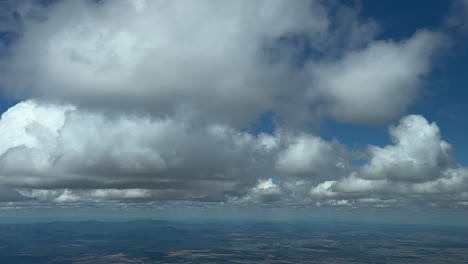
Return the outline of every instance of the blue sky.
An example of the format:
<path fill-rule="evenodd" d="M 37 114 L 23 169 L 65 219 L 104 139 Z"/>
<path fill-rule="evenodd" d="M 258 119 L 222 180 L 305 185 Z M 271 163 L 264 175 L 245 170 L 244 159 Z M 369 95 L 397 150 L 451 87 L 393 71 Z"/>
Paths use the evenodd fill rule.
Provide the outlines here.
<path fill-rule="evenodd" d="M 444 137 L 448 142 L 454 145 L 454 151 L 458 161 L 464 165 L 468 165 L 468 142 L 464 133 L 468 130 L 468 121 L 465 116 L 468 111 L 468 91 L 466 87 L 468 80 L 466 73 L 466 62 L 468 61 L 467 38 L 466 34 L 450 30 L 452 41 L 452 48 L 440 57 L 435 68 L 429 75 L 425 77 L 426 87 L 423 93 L 407 111 L 409 113 L 420 114 L 437 123 L 441 129 Z M 453 1 L 447 1 L 398 1 L 385 0 L 381 1 L 361 1 L 362 16 L 378 20 L 381 26 L 378 38 L 387 39 L 401 39 L 406 38 L 422 28 L 438 29 L 444 27 L 444 21 L 449 14 Z M 326 137 L 337 137 L 341 141 L 359 148 L 371 144 L 384 145 L 390 143 L 386 127 L 378 126 L 367 126 L 337 123 L 329 119 L 320 132 Z M 420 5 L 424 2 L 424 8 Z"/>
<path fill-rule="evenodd" d="M 437 123 L 442 130 L 443 136 L 448 142 L 454 145 L 455 156 L 461 164 L 468 165 L 468 141 L 466 141 L 464 132 L 468 130 L 468 122 L 465 115 L 468 111 L 468 92 L 466 88 L 468 77 L 465 72 L 468 52 L 466 43 L 467 39 L 466 35 L 451 29 L 443 29 L 448 31 L 452 38 L 451 49 L 437 59 L 437 64 L 432 72 L 425 77 L 425 88 L 420 97 L 408 108 L 407 113 L 420 114 Z M 453 5 L 452 1 L 425 1 L 422 9 L 420 1 L 396 1 L 384 0 L 382 1 L 364 1 L 358 2 L 352 1 L 342 2 L 346 5 L 356 5 L 360 7 L 362 16 L 366 18 L 378 21 L 380 28 L 377 38 L 384 40 L 389 39 L 401 40 L 407 38 L 422 28 L 442 29 Z M 317 127 L 312 128 L 325 138 L 330 139 L 337 138 L 342 142 L 355 148 L 364 148 L 369 144 L 382 146 L 390 143 L 386 125 L 371 125 L 340 123 L 332 119 L 328 119 Z M 259 119 L 252 129 L 255 133 L 262 132 L 271 133 L 275 127 L 271 114 L 266 114 Z"/>
<path fill-rule="evenodd" d="M 0 28 L 2 44 L 0 48 L 0 110 L 3 114 L 0 123 L 0 202 L 5 206 L 133 205 L 156 206 L 248 206 L 284 207 L 459 208 L 468 207 L 468 146 L 465 135 L 468 130 L 468 92 L 465 88 L 468 32 L 468 1 L 302 1 L 216 2 L 202 1 L 198 3 L 120 0 L 110 1 L 5 1 L 1 3 Z"/>

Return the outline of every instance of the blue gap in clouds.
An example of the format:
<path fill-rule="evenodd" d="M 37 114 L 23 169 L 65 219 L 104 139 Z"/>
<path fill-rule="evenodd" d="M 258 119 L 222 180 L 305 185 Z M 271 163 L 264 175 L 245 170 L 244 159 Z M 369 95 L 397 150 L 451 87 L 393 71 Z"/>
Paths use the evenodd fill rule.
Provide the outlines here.
<path fill-rule="evenodd" d="M 19 102 L 16 100 L 14 100 L 6 97 L 2 95 L 1 91 L 0 93 L 0 115 L 1 115 L 5 112 L 11 107 L 17 104 Z M 0 85 L 0 90 L 3 89 Z"/>
<path fill-rule="evenodd" d="M 374 145 L 382 147 L 392 143 L 386 126 L 352 124 L 346 123 L 341 123 L 332 119 L 328 119 L 323 124 L 320 130 L 320 134 L 325 140 L 330 141 L 334 139 L 338 140 L 342 144 L 346 145 L 351 151 L 364 152 L 368 145 Z M 366 163 L 367 161 L 364 157 L 354 160 L 354 165 L 360 166 Z"/>
<path fill-rule="evenodd" d="M 436 122 L 441 131 L 442 138 L 453 146 L 455 158 L 461 165 L 468 166 L 468 142 L 465 135 L 468 130 L 468 119 L 466 115 L 468 111 L 468 77 L 467 73 L 468 59 L 468 37 L 466 33 L 454 32 L 444 32 L 450 35 L 452 43 L 446 54 L 442 54 L 443 58 L 438 58 L 434 64 L 435 68 L 425 79 L 420 98 L 409 107 L 407 113 L 423 115 L 430 122 Z M 364 0 L 360 1 L 361 13 L 364 17 L 375 19 L 380 26 L 379 39 L 392 39 L 398 41 L 409 38 L 417 31 L 422 29 L 437 30 L 442 30 L 445 18 L 449 15 L 450 9 L 454 1 L 425 1 Z M 353 136 L 344 136 L 356 141 Z M 333 130 L 335 125 L 330 126 Z M 366 134 L 371 132 L 367 130 Z"/>
<path fill-rule="evenodd" d="M 277 127 L 277 125 L 275 121 L 275 117 L 274 113 L 270 112 L 268 112 L 259 116 L 259 118 L 253 122 L 246 128 L 241 130 L 242 131 L 246 132 L 255 136 L 257 136 L 262 133 L 270 134 L 274 133 Z"/>
<path fill-rule="evenodd" d="M 433 63 L 435 67 L 430 74 L 425 78 L 419 99 L 410 106 L 407 113 L 423 115 L 430 122 L 436 122 L 440 129 L 443 139 L 452 144 L 456 160 L 464 166 L 468 166 L 468 142 L 465 135 L 468 130 L 468 120 L 466 116 L 468 112 L 468 77 L 467 73 L 468 59 L 468 37 L 465 33 L 444 31 L 449 35 L 451 41 L 449 50 Z M 453 1 L 426 1 L 362 0 L 360 5 L 363 16 L 375 19 L 381 27 L 379 39 L 391 39 L 399 41 L 410 37 L 417 31 L 422 29 L 437 30 L 443 30 L 444 20 L 449 14 Z"/>
<path fill-rule="evenodd" d="M 273 65 L 282 62 L 286 60 L 293 68 L 299 69 L 303 68 L 306 63 L 312 58 L 317 58 L 323 55 L 313 49 L 310 44 L 310 39 L 306 35 L 300 34 L 290 33 L 279 37 L 273 41 L 265 43 L 265 45 L 259 49 L 259 54 L 264 63 Z"/>
<path fill-rule="evenodd" d="M 468 132 L 468 77 L 467 73 L 468 65 L 468 48 L 466 48 L 468 41 L 468 36 L 459 36 L 454 38 L 454 42 L 449 55 L 445 58 L 440 60 L 435 68 L 430 75 L 426 78 L 422 98 L 410 108 L 410 112 L 421 114 L 427 118 L 430 122 L 436 122 L 440 129 L 443 139 L 452 145 L 455 157 L 458 162 L 464 166 L 468 166 L 468 142 L 465 137 Z"/>
<path fill-rule="evenodd" d="M 361 14 L 365 17 L 375 19 L 381 28 L 379 38 L 384 39 L 393 39 L 398 41 L 409 37 L 414 34 L 417 30 L 424 29 L 434 29 L 441 26 L 450 9 L 453 1 L 441 0 L 430 1 L 416 0 L 406 1 L 384 0 L 361 0 L 359 5 L 361 8 Z"/>
<path fill-rule="evenodd" d="M 9 31 L 0 31 L 0 63 L 2 63 L 1 60 L 7 56 L 9 47 L 17 40 L 19 36 L 19 32 Z M 2 80 L 0 80 L 0 114 L 2 114 L 11 107 L 18 103 L 18 100 L 13 100 L 15 99 L 10 98 L 4 94 L 5 88 L 2 84 Z"/>
<path fill-rule="evenodd" d="M 442 138 L 453 146 L 455 158 L 461 165 L 468 166 L 468 142 L 465 135 L 468 130 L 468 119 L 466 115 L 468 111 L 468 76 L 466 71 L 468 64 L 468 37 L 467 33 L 445 32 L 449 34 L 452 42 L 449 51 L 434 63 L 435 68 L 425 79 L 421 91 L 421 95 L 409 108 L 407 113 L 423 115 L 430 122 L 436 122 L 441 131 Z M 429 1 L 364 0 L 357 2 L 361 9 L 361 15 L 365 17 L 375 19 L 380 27 L 378 39 L 390 39 L 400 41 L 409 38 L 417 31 L 422 29 L 437 30 L 443 30 L 444 19 L 449 15 L 450 8 L 454 1 L 433 0 Z M 341 141 L 352 146 L 359 146 L 361 139 L 365 138 L 370 143 L 379 145 L 389 141 L 386 129 L 382 131 L 372 129 L 360 129 L 354 126 L 343 125 L 332 122 L 325 129 L 336 131 L 336 137 Z"/>
<path fill-rule="evenodd" d="M 261 115 L 245 129 L 241 129 L 241 131 L 246 132 L 254 136 L 257 136 L 262 133 L 273 135 L 277 127 L 277 123 L 275 120 L 275 116 L 273 112 L 267 112 Z M 278 184 L 277 185 L 281 183 L 281 177 L 276 175 L 272 175 L 270 178 L 274 184 Z"/>

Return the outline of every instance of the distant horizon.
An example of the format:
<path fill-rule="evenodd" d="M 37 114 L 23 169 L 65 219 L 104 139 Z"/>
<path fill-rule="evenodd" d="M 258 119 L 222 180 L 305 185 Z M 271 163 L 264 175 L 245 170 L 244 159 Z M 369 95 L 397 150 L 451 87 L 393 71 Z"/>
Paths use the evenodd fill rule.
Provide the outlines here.
<path fill-rule="evenodd" d="M 91 207 L 77 207 L 75 208 L 45 208 L 33 210 L 25 210 L 19 209 L 4 211 L 0 211 L 0 224 L 32 223 L 69 222 L 94 221 L 101 222 L 116 222 L 137 221 L 141 220 L 179 222 L 207 223 L 212 222 L 253 223 L 302 224 L 325 223 L 393 225 L 423 225 L 455 227 L 468 227 L 467 219 L 468 213 L 453 209 L 428 209 L 414 208 L 410 209 L 380 208 L 358 208 L 342 210 L 343 208 L 287 208 L 210 208 L 198 207 L 186 208 L 182 207 L 160 208 L 121 208 L 109 207 L 105 208 Z"/>
<path fill-rule="evenodd" d="M 465 226 L 468 218 L 468 73 L 468 0 L 432 1 L 311 0 L 167 1 L 128 0 L 78 1 L 50 0 L 3 0 L 0 7 L 0 221 L 35 221 L 41 219 L 121 219 L 159 217 L 192 221 L 236 219 L 240 221 L 305 222 L 316 220 L 373 223 L 425 223 Z"/>

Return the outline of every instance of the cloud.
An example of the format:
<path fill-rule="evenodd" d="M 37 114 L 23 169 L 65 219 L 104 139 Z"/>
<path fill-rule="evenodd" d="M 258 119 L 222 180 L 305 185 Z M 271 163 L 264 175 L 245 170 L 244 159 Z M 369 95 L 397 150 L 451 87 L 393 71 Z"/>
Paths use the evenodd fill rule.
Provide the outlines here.
<path fill-rule="evenodd" d="M 34 98 L 49 101 L 67 103 L 92 109 L 126 112 L 146 112 L 158 117 L 176 115 L 202 122 L 221 122 L 238 127 L 245 127 L 264 113 L 272 113 L 288 124 L 309 123 L 323 112 L 342 121 L 364 123 L 388 122 L 399 116 L 416 97 L 421 78 L 431 70 L 431 59 L 444 41 L 440 34 L 422 31 L 407 40 L 397 43 L 389 40 L 375 41 L 378 25 L 374 21 L 361 19 L 357 8 L 331 2 L 326 5 L 319 1 L 247 1 L 221 2 L 205 0 L 194 3 L 179 1 L 63 1 L 42 9 L 41 16 L 20 16 L 22 25 L 19 38 L 11 48 L 3 64 L 2 82 L 8 94 L 24 99 Z"/>
<path fill-rule="evenodd" d="M 401 203 L 466 202 L 466 170 L 455 163 L 449 144 L 442 140 L 438 127 L 419 116 L 405 116 L 398 125 L 389 129 L 394 144 L 384 147 L 370 146 L 367 152 L 369 161 L 363 166 L 355 165 L 356 152 L 336 140 L 328 141 L 310 132 L 310 124 L 323 118 L 333 118 L 341 122 L 387 124 L 402 116 L 424 87 L 424 80 L 447 41 L 444 34 L 422 30 L 401 41 L 378 39 L 378 22 L 361 18 L 358 8 L 338 2 L 300 1 L 136 1 L 59 1 L 45 5 L 25 1 L 23 5 L 4 4 L 17 13 L 14 23 L 3 26 L 18 35 L 10 44 L 3 46 L 0 58 L 0 84 L 5 95 L 22 101 L 3 113 L 0 125 L 0 201 L 46 204 L 102 203 L 209 202 L 238 204 L 317 205 L 346 206 L 360 204 L 385 205 Z M 246 132 L 267 113 L 276 121 L 275 131 L 254 133 Z"/>
<path fill-rule="evenodd" d="M 223 126 L 194 127 L 173 119 L 154 119 L 138 116 L 126 116 L 112 117 L 80 110 L 74 108 L 47 104 L 43 105 L 32 101 L 27 101 L 10 108 L 2 117 L 0 124 L 2 138 L 0 152 L 1 183 L 12 187 L 59 188 L 113 188 L 194 189 L 217 189 L 221 192 L 232 191 L 242 191 L 236 189 L 257 181 L 268 169 L 268 155 L 264 158 L 265 150 L 257 139 L 249 134 L 235 131 Z"/>
<path fill-rule="evenodd" d="M 281 187 L 277 184 L 273 183 L 272 179 L 271 178 L 267 179 L 263 179 L 259 180 L 257 185 L 251 188 L 249 192 L 245 196 L 237 197 L 230 197 L 229 202 L 235 204 L 267 204 L 277 202 L 281 200 L 282 196 L 282 191 Z"/>
<path fill-rule="evenodd" d="M 436 52 L 446 42 L 442 34 L 425 31 L 416 32 L 411 38 L 400 42 L 388 41 L 373 41 L 364 49 L 348 53 L 341 60 L 328 63 L 311 64 L 310 67 L 320 93 L 325 96 L 327 112 L 339 120 L 347 122 L 368 123 L 386 123 L 399 116 L 416 97 L 421 86 L 422 78 L 431 70 L 431 59 Z"/>
<path fill-rule="evenodd" d="M 353 165 L 353 152 L 337 141 L 326 141 L 315 135 L 290 131 L 280 127 L 274 134 L 260 134 L 256 136 L 222 125 L 198 126 L 176 119 L 155 119 L 150 116 L 130 115 L 115 116 L 66 105 L 45 104 L 27 100 L 9 109 L 0 119 L 0 132 L 3 136 L 0 146 L 0 186 L 3 194 L 0 199 L 6 201 L 64 204 L 83 203 L 143 203 L 171 201 L 232 203 L 236 205 L 257 204 L 343 206 L 370 205 L 374 206 L 421 205 L 434 204 L 452 206 L 468 201 L 468 170 L 454 162 L 450 145 L 442 139 L 437 124 L 428 122 L 423 116 L 413 115 L 404 117 L 398 125 L 388 128 L 394 144 L 382 147 L 370 146 L 367 151 L 368 162 L 361 166 Z"/>
<path fill-rule="evenodd" d="M 136 190 L 148 189 L 146 200 L 169 200 L 188 199 L 212 201 L 222 201 L 232 197 L 241 197 L 253 190 L 261 200 L 274 197 L 268 184 L 271 180 L 255 186 L 259 181 L 277 175 L 284 177 L 322 177 L 332 172 L 341 173 L 348 157 L 345 147 L 336 142 L 327 142 L 311 134 L 297 134 L 279 129 L 274 135 L 260 134 L 256 136 L 221 125 L 196 125 L 172 118 L 155 119 L 150 116 L 130 115 L 113 116 L 104 113 L 92 112 L 68 105 L 45 104 L 34 101 L 25 101 L 16 105 L 3 114 L 0 123 L 0 132 L 3 136 L 0 142 L 0 185 L 19 190 L 27 197 L 58 202 L 87 201 L 104 197 L 119 197 L 124 200 L 144 198 L 130 195 Z M 327 151 L 325 158 L 319 153 L 322 149 Z M 314 151 L 306 150 L 315 147 Z"/>
<path fill-rule="evenodd" d="M 402 181 L 417 182 L 431 180 L 438 178 L 444 170 L 455 165 L 452 155 L 451 146 L 446 142 L 442 140 L 439 129 L 435 123 L 429 123 L 424 117 L 416 115 L 412 115 L 406 117 L 401 120 L 398 126 L 390 127 L 389 131 L 394 145 L 390 145 L 383 148 L 372 146 L 369 149 L 370 161 L 362 169 L 361 176 L 370 179 L 388 179 L 394 181 Z"/>
<path fill-rule="evenodd" d="M 278 158 L 276 164 L 276 168 L 280 171 L 282 175 L 308 176 L 311 177 L 327 176 L 333 178 L 335 174 L 341 175 L 349 167 L 348 160 L 350 159 L 350 155 L 345 147 L 336 141 L 331 142 L 327 142 L 320 137 L 307 134 L 296 135 L 298 136 L 288 135 L 284 135 L 287 147 L 278 154 Z"/>
<path fill-rule="evenodd" d="M 327 13 L 317 1 L 296 1 L 292 3 L 284 1 L 242 1 L 230 2 L 202 1 L 195 3 L 172 1 L 131 2 L 136 8 L 131 10 L 128 1 L 104 1 L 97 3 L 63 1 L 44 11 L 48 19 L 37 21 L 28 21 L 21 38 L 12 50 L 13 55 L 8 63 L 7 71 L 15 73 L 2 76 L 9 81 L 7 87 L 14 87 L 13 93 L 22 94 L 25 98 L 34 97 L 50 100 L 58 100 L 88 107 L 124 110 L 144 110 L 159 116 L 177 113 L 196 115 L 198 119 L 227 120 L 235 124 L 244 124 L 255 119 L 258 115 L 274 108 L 278 100 L 288 101 L 288 87 L 301 79 L 284 59 L 271 63 L 267 63 L 271 55 L 268 50 L 279 38 L 289 35 L 301 35 L 318 37 L 328 29 Z"/>
<path fill-rule="evenodd" d="M 411 115 L 403 118 L 398 125 L 388 128 L 394 144 L 383 147 L 370 146 L 368 151 L 369 161 L 356 171 L 341 179 L 323 182 L 310 189 L 310 195 L 317 200 L 347 200 L 351 203 L 357 202 L 372 203 L 382 206 L 390 203 L 397 204 L 430 204 L 434 205 L 438 204 L 454 206 L 453 201 L 465 200 L 464 195 L 468 186 L 468 170 L 455 163 L 453 158 L 450 145 L 441 139 L 439 128 L 435 123 L 429 123 L 424 117 L 417 115 Z"/>
<path fill-rule="evenodd" d="M 18 190 L 25 197 L 39 201 L 37 202 L 62 204 L 73 203 L 96 203 L 123 202 L 127 201 L 134 202 L 143 199 L 146 201 L 151 197 L 151 190 L 147 189 L 96 189 L 82 190 L 60 189 L 49 190 L 43 189 L 34 189 L 30 190 Z"/>

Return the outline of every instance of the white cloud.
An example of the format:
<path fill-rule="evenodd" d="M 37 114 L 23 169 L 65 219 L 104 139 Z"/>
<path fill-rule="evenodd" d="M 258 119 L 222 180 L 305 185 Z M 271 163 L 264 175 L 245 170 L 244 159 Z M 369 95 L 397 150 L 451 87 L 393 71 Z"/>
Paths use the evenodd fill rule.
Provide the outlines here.
<path fill-rule="evenodd" d="M 369 161 L 360 168 L 352 165 L 352 152 L 336 141 L 328 142 L 314 135 L 289 131 L 280 128 L 273 135 L 263 134 L 256 136 L 221 125 L 199 126 L 176 119 L 155 119 L 148 116 L 125 115 L 113 116 L 72 107 L 26 101 L 11 108 L 1 117 L 0 126 L 3 137 L 15 140 L 0 141 L 0 184 L 3 195 L 0 200 L 19 202 L 32 199 L 40 203 L 88 203 L 111 202 L 190 201 L 229 202 L 235 204 L 312 204 L 320 206 L 352 206 L 360 205 L 388 206 L 400 204 L 441 204 L 447 206 L 467 201 L 468 177 L 467 169 L 456 164 L 453 158 L 450 145 L 441 139 L 440 131 L 435 123 L 429 123 L 424 117 L 415 115 L 404 117 L 398 125 L 388 128 L 394 144 L 382 147 L 370 146 L 368 150 Z"/>
<path fill-rule="evenodd" d="M 464 200 L 461 195 L 468 187 L 468 170 L 456 164 L 452 156 L 451 146 L 441 138 L 439 129 L 435 123 L 429 123 L 423 116 L 411 115 L 403 118 L 397 126 L 391 126 L 389 130 L 394 144 L 383 147 L 369 146 L 369 161 L 350 175 L 336 181 L 325 181 L 312 188 L 309 195 L 318 200 L 343 199 L 380 205 L 386 204 L 390 201 L 394 204 L 436 204 L 441 202 L 445 205 L 454 205 L 452 201 Z"/>
<path fill-rule="evenodd" d="M 310 194 L 312 197 L 323 198 L 329 198 L 335 196 L 337 194 L 330 189 L 336 184 L 336 181 L 326 181 L 319 184 L 310 190 Z"/>
<path fill-rule="evenodd" d="M 353 152 L 336 140 L 328 141 L 310 133 L 310 123 L 326 116 L 345 122 L 364 123 L 387 123 L 402 115 L 407 107 L 417 98 L 425 76 L 431 71 L 433 60 L 447 40 L 441 33 L 420 30 L 404 41 L 375 40 L 378 27 L 375 21 L 362 19 L 357 8 L 318 1 L 180 1 L 60 1 L 45 8 L 38 4 L 25 4 L 16 25 L 9 27 L 22 36 L 5 49 L 8 56 L 1 57 L 0 82 L 7 95 L 25 100 L 3 113 L 0 127 L 0 201 L 16 201 L 31 199 L 39 203 L 65 203 L 179 201 L 250 203 L 305 204 L 344 206 L 363 204 L 385 205 L 409 202 L 467 202 L 466 185 L 467 172 L 454 161 L 449 144 L 442 140 L 438 127 L 419 116 L 408 116 L 389 131 L 394 144 L 384 147 L 370 146 L 367 152 L 369 160 L 363 167 L 353 165 Z M 272 114 L 277 129 L 271 134 L 262 133 L 255 135 L 244 131 L 265 114 Z"/>
<path fill-rule="evenodd" d="M 256 136 L 221 125 L 198 125 L 172 118 L 156 119 L 149 116 L 131 115 L 121 115 L 117 116 L 88 111 L 70 106 L 63 106 L 27 101 L 10 108 L 1 118 L 0 127 L 4 139 L 15 139 L 0 141 L 0 185 L 21 189 L 26 197 L 57 202 L 74 201 L 92 200 L 100 195 L 130 198 L 135 189 L 153 189 L 148 200 L 183 199 L 200 199 L 221 201 L 229 197 L 241 197 L 251 192 L 257 193 L 254 197 L 264 201 L 278 198 L 282 187 L 271 181 L 258 181 L 276 174 L 282 177 L 324 177 L 332 172 L 343 173 L 339 162 L 348 162 L 346 148 L 337 142 L 327 142 L 310 134 L 286 132 L 279 130 L 274 135 L 262 134 Z M 306 160 L 296 160 L 296 151 L 304 152 Z M 100 190 L 82 195 L 75 190 Z M 311 152 L 306 150 L 316 145 L 317 149 Z"/>
<path fill-rule="evenodd" d="M 450 144 L 442 140 L 439 129 L 435 123 L 429 123 L 424 117 L 416 115 L 411 115 L 403 118 L 397 126 L 389 129 L 394 145 L 390 145 L 383 148 L 372 146 L 369 149 L 369 154 L 371 158 L 368 164 L 364 166 L 360 174 L 363 177 L 371 179 L 387 179 L 397 181 L 407 181 L 414 182 L 431 180 L 440 177 L 441 172 L 454 165 Z"/>
<path fill-rule="evenodd" d="M 244 127 L 266 112 L 271 112 L 290 124 L 309 122 L 324 109 L 339 120 L 349 122 L 386 122 L 400 115 L 416 97 L 421 78 L 431 70 L 431 58 L 444 41 L 440 34 L 422 31 L 401 42 L 373 40 L 377 31 L 376 22 L 362 20 L 355 8 L 336 5 L 324 5 L 319 1 L 246 1 L 224 2 L 205 0 L 192 3 L 181 1 L 117 1 L 96 2 L 62 1 L 45 10 L 40 18 L 24 16 L 21 37 L 10 50 L 11 56 L 3 62 L 2 81 L 9 92 L 24 99 L 34 98 L 70 103 L 75 105 L 113 111 L 137 111 L 150 113 L 155 116 L 179 115 L 205 122 L 222 122 L 239 127 Z M 319 55 L 308 59 L 304 53 L 305 48 Z"/>
<path fill-rule="evenodd" d="M 79 197 L 78 197 L 72 193 L 69 189 L 65 189 L 61 194 L 53 199 L 54 202 L 61 203 L 71 203 L 79 201 Z"/>
<path fill-rule="evenodd" d="M 284 135 L 287 146 L 284 150 L 279 153 L 276 165 L 277 169 L 283 173 L 281 174 L 315 176 L 326 176 L 333 177 L 333 173 L 341 174 L 350 166 L 347 162 L 349 155 L 344 147 L 335 141 L 330 143 L 325 141 L 321 137 L 306 134 L 302 134 L 297 136 L 288 135 Z"/>
<path fill-rule="evenodd" d="M 316 84 L 320 91 L 328 100 L 327 111 L 337 119 L 348 122 L 359 122 L 382 123 L 390 121 L 401 114 L 416 97 L 421 86 L 422 77 L 431 70 L 431 59 L 435 53 L 444 43 L 444 38 L 441 34 L 425 31 L 416 32 L 410 39 L 399 42 L 389 41 L 373 41 L 365 49 L 348 53 L 341 61 L 329 63 L 311 63 L 310 68 L 316 78 Z M 315 93 L 315 86 L 312 91 Z"/>
<path fill-rule="evenodd" d="M 137 11 L 129 10 L 129 1 L 105 1 L 98 3 L 88 3 L 81 1 L 65 1 L 57 4 L 46 13 L 48 19 L 41 21 L 27 21 L 23 36 L 15 46 L 6 70 L 17 74 L 8 74 L 2 77 L 10 81 L 7 86 L 15 88 L 14 94 L 22 93 L 25 97 L 36 96 L 45 99 L 56 99 L 97 108 L 143 110 L 161 116 L 181 111 L 185 114 L 196 115 L 199 119 L 226 120 L 236 124 L 254 120 L 256 116 L 275 107 L 277 100 L 289 101 L 287 88 L 298 78 L 287 61 L 281 60 L 274 64 L 269 63 L 268 47 L 274 45 L 279 38 L 291 34 L 319 37 L 328 29 L 327 11 L 317 1 L 246 1 L 224 2 L 204 0 L 194 3 L 182 1 L 154 1 L 148 2 L 130 1 Z"/>
<path fill-rule="evenodd" d="M 149 182 L 151 188 L 189 188 L 201 188 L 212 181 L 219 187 L 253 182 L 267 170 L 269 156 L 254 136 L 222 126 L 195 127 L 174 119 L 152 119 L 148 117 L 130 116 L 113 117 L 66 107 L 51 105 L 40 105 L 32 101 L 17 104 L 2 116 L 0 123 L 3 139 L 13 138 L 13 140 L 1 141 L 0 149 L 1 183 L 20 187 L 54 187 L 69 188 L 68 184 L 75 184 L 89 188 L 104 185 L 108 187 L 114 185 L 146 187 Z"/>
<path fill-rule="evenodd" d="M 85 203 L 110 202 L 134 201 L 140 199 L 146 199 L 151 197 L 152 191 L 148 189 L 78 189 L 74 190 L 68 189 L 57 189 L 51 190 L 39 189 L 23 190 L 18 191 L 26 198 L 35 199 L 36 201 L 44 203 L 55 203 L 59 204 L 66 203 L 78 203 L 76 202 Z"/>
<path fill-rule="evenodd" d="M 280 201 L 282 195 L 282 191 L 279 185 L 274 183 L 270 177 L 269 179 L 260 179 L 255 187 L 252 187 L 248 193 L 244 196 L 240 197 L 230 197 L 229 202 L 236 204 L 251 204 L 260 203 L 260 204 Z"/>
<path fill-rule="evenodd" d="M 0 138 L 0 154 L 4 154 L 6 150 L 23 145 L 31 148 L 44 146 L 51 143 L 48 139 L 57 137 L 59 130 L 63 125 L 65 120 L 64 116 L 64 112 L 74 108 L 69 106 L 43 105 L 39 108 L 34 101 L 26 101 L 18 104 L 13 108 L 11 108 L 2 114 L 0 125 L 0 133 L 3 135 Z"/>

